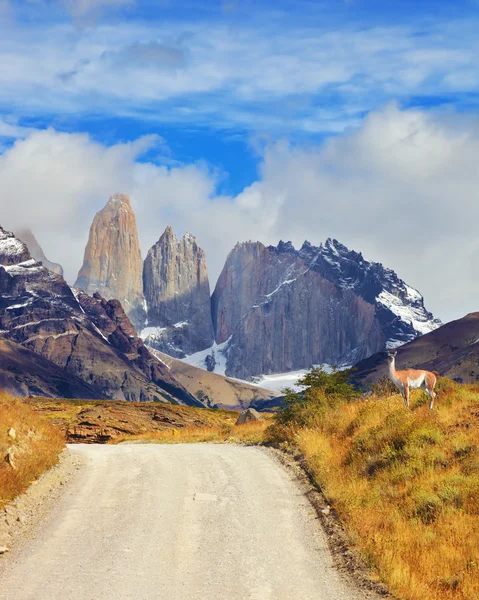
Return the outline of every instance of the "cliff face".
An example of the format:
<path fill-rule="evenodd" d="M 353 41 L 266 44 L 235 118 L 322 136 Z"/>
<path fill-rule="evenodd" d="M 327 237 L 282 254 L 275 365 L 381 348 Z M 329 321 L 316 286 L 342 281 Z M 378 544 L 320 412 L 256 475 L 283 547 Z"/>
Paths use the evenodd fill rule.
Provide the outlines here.
<path fill-rule="evenodd" d="M 210 290 L 205 255 L 192 234 L 187 234 L 179 241 L 169 226 L 155 245 L 150 249 L 144 262 L 143 279 L 143 287 L 147 308 L 147 326 L 141 334 L 147 344 L 172 356 L 181 357 L 209 347 L 213 344 L 213 332 L 210 303 Z"/>
<path fill-rule="evenodd" d="M 397 345 L 437 327 L 439 323 L 424 308 L 421 295 L 405 284 L 392 272 L 375 263 L 370 263 L 333 240 L 328 240 L 324 246 L 315 247 L 306 242 L 299 252 L 291 244 L 282 242 L 276 247 L 266 247 L 260 243 L 238 244 L 228 257 L 215 289 L 212 300 L 212 311 L 216 340 L 226 357 L 226 374 L 235 377 L 248 378 L 254 375 L 282 372 L 307 368 L 314 364 L 326 363 L 333 365 L 352 364 L 387 346 Z"/>
<path fill-rule="evenodd" d="M 28 229 L 24 229 L 15 234 L 17 238 L 26 244 L 32 258 L 41 263 L 48 269 L 63 276 L 63 270 L 62 266 L 49 260 L 45 255 L 43 250 L 37 240 L 32 231 Z"/>
<path fill-rule="evenodd" d="M 142 261 L 135 217 L 130 205 L 130 200 L 128 196 L 121 194 L 116 194 L 110 198 L 106 206 L 96 214 L 90 229 L 89 239 L 85 251 L 83 266 L 80 270 L 75 286 L 83 290 L 89 295 L 98 292 L 107 299 L 116 299 L 120 301 L 130 319 L 138 331 L 143 327 L 145 318 L 144 302 L 142 287 Z"/>
<path fill-rule="evenodd" d="M 27 358 L 31 362 L 32 352 L 44 360 L 38 363 L 41 367 L 42 389 L 48 369 L 44 365 L 52 362 L 51 380 L 59 379 L 59 367 L 65 376 L 65 381 L 49 386 L 50 390 L 66 389 L 64 396 L 74 395 L 76 389 L 84 397 L 91 390 L 93 397 L 138 401 L 155 400 L 167 402 L 172 398 L 182 403 L 201 404 L 179 384 L 164 365 L 152 356 L 139 338 L 119 302 L 115 300 L 107 301 L 97 294 L 91 297 L 79 290 L 72 290 L 61 276 L 52 272 L 30 257 L 25 245 L 0 227 L 0 338 L 26 348 L 30 353 Z M 34 391 L 23 372 L 20 389 Z"/>
<path fill-rule="evenodd" d="M 367 261 L 361 254 L 350 250 L 336 240 L 328 239 L 324 245 L 316 247 L 305 241 L 298 255 L 309 264 L 314 271 L 343 289 L 348 289 L 376 306 L 376 316 L 380 323 L 389 347 L 395 347 L 436 329 L 442 324 L 425 307 L 422 295 L 398 277 L 394 271 L 385 267 L 380 263 Z"/>

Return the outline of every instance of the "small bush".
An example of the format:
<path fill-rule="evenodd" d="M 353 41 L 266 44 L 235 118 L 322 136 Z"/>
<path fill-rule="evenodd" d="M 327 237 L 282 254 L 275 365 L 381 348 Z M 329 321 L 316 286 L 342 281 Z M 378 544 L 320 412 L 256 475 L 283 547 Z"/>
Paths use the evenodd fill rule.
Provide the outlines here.
<path fill-rule="evenodd" d="M 381 376 L 376 382 L 372 383 L 370 387 L 371 391 L 375 396 L 380 397 L 389 397 L 398 393 L 399 390 L 388 376 Z"/>
<path fill-rule="evenodd" d="M 420 519 L 424 525 L 428 525 L 434 523 L 438 517 L 442 509 L 443 505 L 441 498 L 430 492 L 423 490 L 419 490 L 414 497 L 415 507 L 412 514 Z"/>

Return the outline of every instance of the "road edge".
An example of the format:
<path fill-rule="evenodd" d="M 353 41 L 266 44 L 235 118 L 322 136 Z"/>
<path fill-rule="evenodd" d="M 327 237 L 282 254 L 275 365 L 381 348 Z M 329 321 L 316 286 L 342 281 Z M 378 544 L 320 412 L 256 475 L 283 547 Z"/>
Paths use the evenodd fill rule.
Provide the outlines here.
<path fill-rule="evenodd" d="M 312 473 L 309 468 L 305 456 L 298 452 L 289 452 L 269 446 L 263 446 L 268 452 L 273 457 L 296 479 L 306 497 L 314 509 L 326 538 L 336 569 L 355 587 L 369 594 L 371 598 L 380 598 L 384 600 L 396 600 L 385 584 L 372 578 L 373 574 L 358 550 L 354 548 L 342 522 L 332 506 L 330 506 L 324 494 L 314 481 Z"/>
<path fill-rule="evenodd" d="M 70 484 L 84 465 L 84 461 L 66 447 L 61 453 L 57 464 L 45 472 L 36 480 L 32 482 L 26 491 L 12 500 L 0 512 L 0 546 L 7 548 L 7 552 L 0 554 L 0 569 L 8 553 L 15 552 L 28 538 L 38 525 L 51 511 L 66 492 Z"/>

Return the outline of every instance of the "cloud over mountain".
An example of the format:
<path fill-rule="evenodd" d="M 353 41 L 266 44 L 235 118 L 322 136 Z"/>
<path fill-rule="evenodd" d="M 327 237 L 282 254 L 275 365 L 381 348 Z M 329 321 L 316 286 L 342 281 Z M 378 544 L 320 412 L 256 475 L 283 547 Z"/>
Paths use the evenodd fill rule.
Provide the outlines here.
<path fill-rule="evenodd" d="M 8 228 L 31 227 L 50 258 L 63 264 L 70 282 L 77 274 L 92 217 L 110 194 L 120 190 L 131 195 L 144 255 L 169 223 L 179 234 L 192 230 L 205 250 L 213 285 L 228 252 L 237 240 L 257 240 L 274 244 L 280 239 L 290 239 L 298 246 L 306 238 L 316 244 L 331 236 L 364 253 L 367 258 L 385 263 L 423 293 L 430 309 L 445 321 L 475 309 L 479 288 L 477 226 L 479 206 L 475 198 L 478 187 L 479 121 L 451 112 L 428 113 L 418 110 L 402 110 L 390 104 L 384 110 L 369 114 L 361 127 L 331 139 L 316 147 L 292 146 L 285 142 L 264 146 L 259 179 L 235 197 L 218 196 L 216 175 L 201 163 L 169 167 L 145 161 L 145 156 L 162 140 L 150 135 L 132 142 L 105 146 L 82 134 L 60 133 L 52 129 L 30 133 L 0 156 L 0 182 L 3 225 Z"/>

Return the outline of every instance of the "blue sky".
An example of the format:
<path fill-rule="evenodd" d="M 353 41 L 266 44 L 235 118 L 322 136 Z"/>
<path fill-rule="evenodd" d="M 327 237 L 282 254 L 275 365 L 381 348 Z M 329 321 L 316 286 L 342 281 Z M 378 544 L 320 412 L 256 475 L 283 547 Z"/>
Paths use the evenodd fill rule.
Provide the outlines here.
<path fill-rule="evenodd" d="M 58 131 L 90 133 L 92 138 L 108 145 L 153 133 L 163 138 L 159 148 L 141 159 L 168 165 L 201 161 L 216 174 L 219 193 L 236 194 L 257 178 L 261 143 L 286 138 L 292 143 L 319 145 L 328 137 L 359 126 L 367 114 L 394 100 L 404 107 L 419 107 L 430 110 L 476 111 L 479 100 L 479 71 L 476 64 L 479 13 L 477 1 L 413 1 L 389 2 L 370 0 L 273 2 L 258 1 L 78 0 L 0 0 L 0 54 L 5 65 L 0 70 L 0 118 L 11 126 L 9 135 L 1 138 L 4 148 L 14 142 L 22 127 L 53 128 Z"/>
<path fill-rule="evenodd" d="M 300 0 L 295 2 L 251 0 L 198 1 L 148 0 L 0 0 L 0 224 L 8 228 L 31 226 L 51 259 L 63 263 L 70 283 L 76 278 L 93 216 L 117 190 L 131 195 L 144 255 L 168 224 L 180 235 L 191 230 L 207 253 L 212 288 L 234 243 L 250 239 L 276 245 L 281 238 L 300 246 L 305 238 L 317 245 L 330 236 L 391 268 L 426 297 L 426 306 L 445 321 L 479 308 L 479 240 L 477 236 L 479 173 L 479 0 L 442 1 Z"/>

